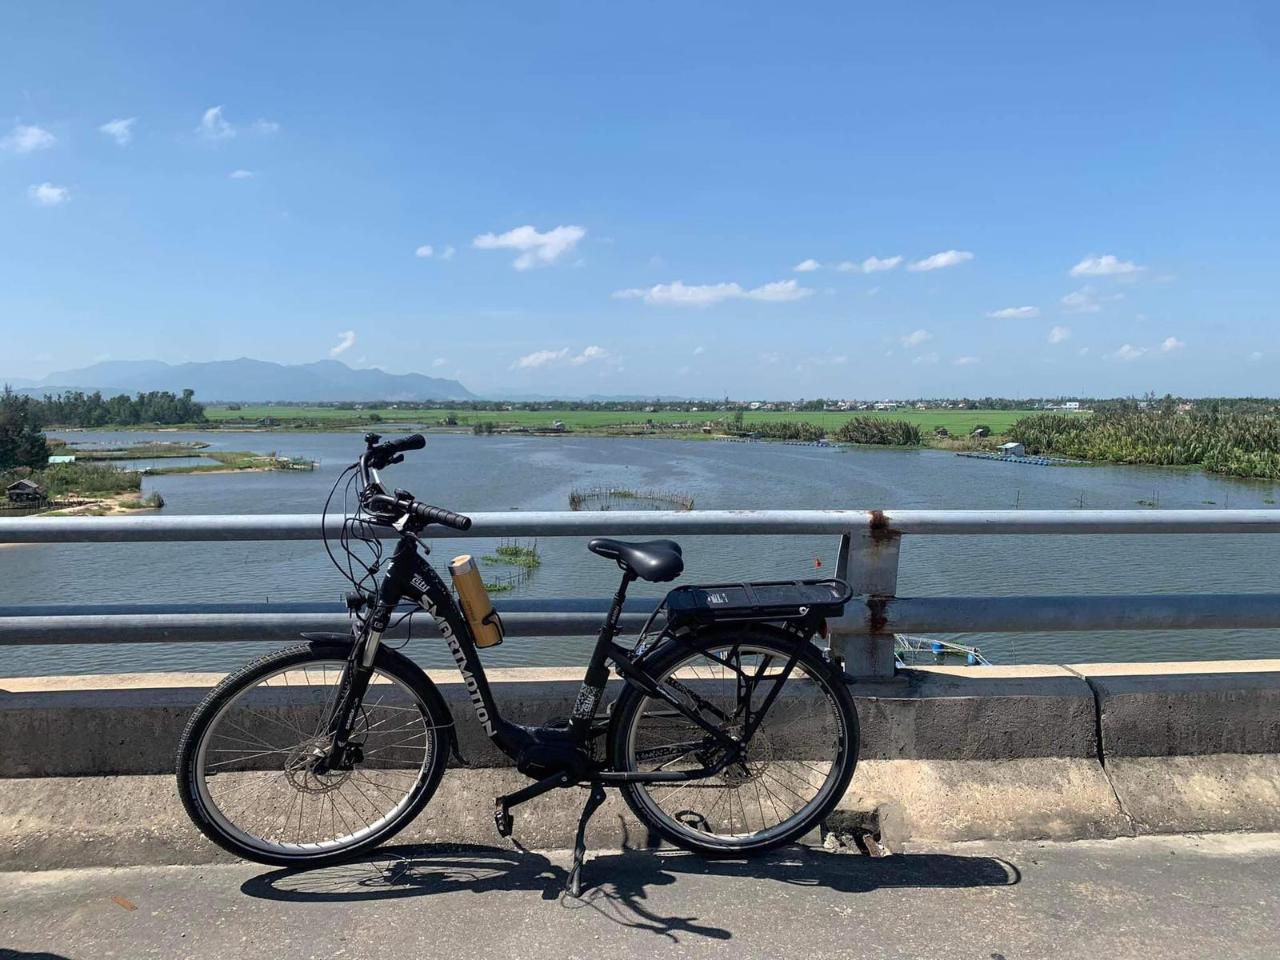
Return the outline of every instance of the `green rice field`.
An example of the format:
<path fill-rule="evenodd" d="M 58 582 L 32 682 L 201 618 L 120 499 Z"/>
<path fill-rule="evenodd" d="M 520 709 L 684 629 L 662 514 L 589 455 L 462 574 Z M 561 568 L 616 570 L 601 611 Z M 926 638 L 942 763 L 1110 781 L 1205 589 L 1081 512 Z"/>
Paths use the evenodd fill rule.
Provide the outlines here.
<path fill-rule="evenodd" d="M 732 412 L 712 410 L 693 412 L 680 411 L 592 410 L 535 410 L 481 411 L 465 409 L 398 409 L 390 407 L 372 407 L 356 410 L 324 406 L 243 405 L 239 410 L 229 410 L 224 406 L 207 406 L 205 415 L 213 422 L 229 425 L 240 421 L 250 426 L 270 417 L 281 427 L 322 427 L 365 426 L 380 422 L 433 424 L 453 416 L 461 429 L 490 421 L 504 427 L 550 428 L 556 421 L 562 421 L 568 430 L 597 430 L 638 424 L 690 424 L 694 430 L 709 422 L 730 420 Z M 744 425 L 782 421 L 814 423 L 831 433 L 855 415 L 907 421 L 930 433 L 941 425 L 953 434 L 967 434 L 980 424 L 988 426 L 994 434 L 1004 433 L 1017 420 L 1031 412 L 1014 410 L 919 410 L 906 408 L 893 411 L 820 412 L 816 411 L 744 411 Z"/>

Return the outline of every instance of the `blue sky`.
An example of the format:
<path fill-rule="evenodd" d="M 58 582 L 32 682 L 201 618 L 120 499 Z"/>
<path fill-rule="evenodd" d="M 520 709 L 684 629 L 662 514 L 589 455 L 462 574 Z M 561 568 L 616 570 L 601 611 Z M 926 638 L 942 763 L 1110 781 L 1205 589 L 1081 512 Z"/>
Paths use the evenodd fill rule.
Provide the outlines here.
<path fill-rule="evenodd" d="M 33 377 L 103 359 L 199 360 L 248 356 L 293 363 L 335 355 L 348 363 L 456 377 L 476 391 L 814 397 L 1278 392 L 1280 295 L 1280 20 L 1268 4 L 1228 3 L 396 4 L 4 5 L 0 16 L 0 288 L 0 376 Z"/>

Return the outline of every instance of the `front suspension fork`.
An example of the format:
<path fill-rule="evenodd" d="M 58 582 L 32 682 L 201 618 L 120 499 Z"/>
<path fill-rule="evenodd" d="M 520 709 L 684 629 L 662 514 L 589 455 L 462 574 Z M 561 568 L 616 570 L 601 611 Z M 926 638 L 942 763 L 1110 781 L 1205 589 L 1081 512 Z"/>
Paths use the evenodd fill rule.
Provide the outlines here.
<path fill-rule="evenodd" d="M 359 745 L 351 744 L 351 735 L 362 707 L 363 699 L 374 672 L 373 666 L 383 632 L 389 619 L 389 612 L 382 609 L 381 604 L 368 621 L 368 627 L 354 645 L 346 666 L 332 713 L 328 721 L 326 738 L 329 744 L 324 764 L 330 769 L 347 770 L 362 759 Z"/>

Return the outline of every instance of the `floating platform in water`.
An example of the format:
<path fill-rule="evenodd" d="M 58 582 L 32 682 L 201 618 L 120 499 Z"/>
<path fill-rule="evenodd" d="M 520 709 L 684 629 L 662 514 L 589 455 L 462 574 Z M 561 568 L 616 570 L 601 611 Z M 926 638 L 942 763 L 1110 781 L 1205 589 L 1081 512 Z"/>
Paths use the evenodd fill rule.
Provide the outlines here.
<path fill-rule="evenodd" d="M 959 452 L 958 456 L 978 459 L 1034 465 L 1048 466 L 1067 465 L 1082 465 L 1084 461 L 1061 458 L 1037 456 L 1021 456 L 991 453 L 971 452 Z"/>
<path fill-rule="evenodd" d="M 918 635 L 898 634 L 894 636 L 895 646 L 895 662 L 898 667 L 937 665 L 953 665 L 986 666 L 991 664 L 978 647 Z"/>

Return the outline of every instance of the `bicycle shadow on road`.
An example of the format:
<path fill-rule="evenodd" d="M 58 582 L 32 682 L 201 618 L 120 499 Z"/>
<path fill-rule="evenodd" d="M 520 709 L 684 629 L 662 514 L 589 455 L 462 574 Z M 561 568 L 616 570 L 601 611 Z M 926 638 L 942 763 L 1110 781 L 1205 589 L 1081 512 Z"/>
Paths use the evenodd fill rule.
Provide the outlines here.
<path fill-rule="evenodd" d="M 696 876 L 752 879 L 854 894 L 889 888 L 963 888 L 1016 885 L 1022 877 L 1016 866 L 999 858 L 945 854 L 904 854 L 878 859 L 798 846 L 751 859 L 709 861 L 683 851 L 632 849 L 590 856 L 584 868 L 584 894 L 581 900 L 562 897 L 567 871 L 541 854 L 517 849 L 477 845 L 390 846 L 344 864 L 310 870 L 280 869 L 248 879 L 240 888 L 247 896 L 289 902 L 355 902 L 441 894 L 530 891 L 549 901 L 563 900 L 565 907 L 594 910 L 615 923 L 674 939 L 680 932 L 723 941 L 733 937 L 732 930 L 698 923 L 695 916 L 663 916 L 652 895 L 658 888 L 673 887 L 673 903 L 689 903 L 680 899 L 680 878 Z"/>
<path fill-rule="evenodd" d="M 991 857 L 942 854 L 903 854 L 880 859 L 846 854 L 836 854 L 810 847 L 793 847 L 755 858 L 738 860 L 708 860 L 682 851 L 630 850 L 595 857 L 587 863 L 584 873 L 585 892 L 582 900 L 565 903 L 592 908 L 622 926 L 647 930 L 677 942 L 680 931 L 721 939 L 730 939 L 733 931 L 696 924 L 697 917 L 661 916 L 648 901 L 651 889 L 674 884 L 672 902 L 683 903 L 678 885 L 681 875 L 752 879 L 850 894 L 865 893 L 884 888 L 961 888 L 1016 885 L 1022 874 L 1012 863 Z"/>

